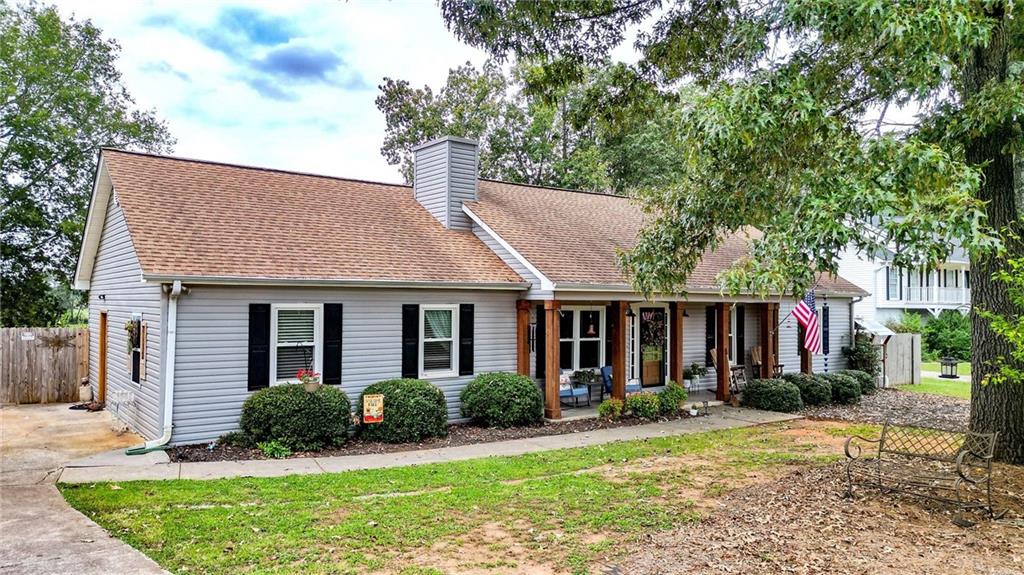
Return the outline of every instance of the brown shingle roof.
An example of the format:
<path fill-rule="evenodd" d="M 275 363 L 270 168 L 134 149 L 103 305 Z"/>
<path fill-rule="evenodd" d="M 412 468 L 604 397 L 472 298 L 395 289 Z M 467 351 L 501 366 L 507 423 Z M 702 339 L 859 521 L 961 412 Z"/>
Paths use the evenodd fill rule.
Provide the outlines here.
<path fill-rule="evenodd" d="M 518 284 L 523 280 L 470 232 L 447 230 L 414 200 L 410 187 L 139 154 L 107 149 L 101 154 L 127 222 L 145 276 L 344 281 L 427 282 Z"/>
<path fill-rule="evenodd" d="M 616 264 L 617 249 L 630 249 L 643 222 L 642 211 L 625 197 L 512 184 L 504 182 L 480 180 L 479 201 L 469 203 L 470 209 L 501 237 L 555 284 L 583 284 L 624 287 L 630 283 Z M 748 240 L 741 232 L 725 239 L 718 249 L 706 255 L 691 275 L 687 284 L 688 291 L 718 291 L 717 274 L 748 253 Z M 825 292 L 858 295 L 866 293 L 850 282 L 838 277 L 824 277 L 817 288 Z"/>

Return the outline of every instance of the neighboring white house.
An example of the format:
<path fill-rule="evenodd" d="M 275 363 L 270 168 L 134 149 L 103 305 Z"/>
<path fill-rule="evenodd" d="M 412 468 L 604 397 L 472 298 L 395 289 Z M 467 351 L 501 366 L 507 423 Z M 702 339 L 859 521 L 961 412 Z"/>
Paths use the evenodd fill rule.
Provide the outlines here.
<path fill-rule="evenodd" d="M 969 311 L 970 306 L 970 291 L 971 281 L 968 256 L 961 248 L 955 249 L 949 258 L 936 269 L 901 269 L 893 266 L 887 257 L 869 258 L 858 254 L 850 247 L 841 254 L 839 271 L 840 275 L 871 294 L 854 305 L 855 318 L 885 323 L 890 320 L 898 320 L 905 312 L 918 313 L 933 317 L 945 310 Z"/>

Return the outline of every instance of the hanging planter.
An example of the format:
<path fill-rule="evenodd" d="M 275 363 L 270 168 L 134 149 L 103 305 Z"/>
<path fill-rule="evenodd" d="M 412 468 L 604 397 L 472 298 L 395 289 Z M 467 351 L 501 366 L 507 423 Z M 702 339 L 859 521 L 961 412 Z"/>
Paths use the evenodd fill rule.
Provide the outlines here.
<path fill-rule="evenodd" d="M 126 322 L 124 327 L 127 337 L 126 336 L 127 353 L 131 354 L 135 349 L 139 347 L 141 320 L 135 319 L 131 319 Z"/>

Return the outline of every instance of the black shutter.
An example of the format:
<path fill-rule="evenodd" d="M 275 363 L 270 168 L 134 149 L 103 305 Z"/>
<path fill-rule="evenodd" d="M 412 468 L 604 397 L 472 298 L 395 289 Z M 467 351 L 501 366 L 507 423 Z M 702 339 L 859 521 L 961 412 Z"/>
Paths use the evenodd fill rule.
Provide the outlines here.
<path fill-rule="evenodd" d="M 737 365 L 745 365 L 745 306 L 741 305 L 736 305 L 736 329 L 735 338 L 736 344 L 735 356 Z"/>
<path fill-rule="evenodd" d="M 459 375 L 472 375 L 474 372 L 474 304 L 461 304 L 459 312 Z"/>
<path fill-rule="evenodd" d="M 328 385 L 340 385 L 342 373 L 342 344 L 343 322 L 343 304 L 324 304 L 324 324 L 323 329 L 324 349 L 323 384 Z"/>
<path fill-rule="evenodd" d="M 714 365 L 711 350 L 715 348 L 716 344 L 716 328 L 717 324 L 716 320 L 717 310 L 716 306 L 706 306 L 706 332 L 705 336 L 706 342 L 706 355 L 705 366 L 709 368 Z"/>
<path fill-rule="evenodd" d="M 821 312 L 822 332 L 822 353 L 827 356 L 829 353 L 829 325 L 830 321 L 829 312 L 829 307 L 826 303 L 822 308 Z"/>
<path fill-rule="evenodd" d="M 536 378 L 543 379 L 546 374 L 546 341 L 545 312 L 543 306 L 541 305 L 536 308 L 535 357 L 536 366 L 535 371 Z"/>
<path fill-rule="evenodd" d="M 403 304 L 402 309 L 402 363 L 401 374 L 403 378 L 419 378 L 419 304 Z"/>
<path fill-rule="evenodd" d="M 893 271 L 891 267 L 886 267 L 886 300 L 892 300 L 892 289 L 891 278 Z"/>
<path fill-rule="evenodd" d="M 613 308 L 610 306 L 606 306 L 605 311 L 605 318 L 604 327 L 605 339 L 604 343 L 605 347 L 605 352 L 604 357 L 605 361 L 605 365 L 610 365 L 612 356 L 612 330 L 614 320 L 613 315 Z"/>
<path fill-rule="evenodd" d="M 271 320 L 271 304 L 249 304 L 248 379 L 247 387 L 249 391 L 253 391 L 269 387 L 269 367 Z"/>

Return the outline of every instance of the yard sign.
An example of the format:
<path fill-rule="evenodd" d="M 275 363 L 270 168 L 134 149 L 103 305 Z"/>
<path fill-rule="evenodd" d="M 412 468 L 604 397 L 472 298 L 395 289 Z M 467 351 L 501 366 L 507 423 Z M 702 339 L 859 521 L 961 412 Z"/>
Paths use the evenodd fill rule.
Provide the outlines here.
<path fill-rule="evenodd" d="M 364 409 L 363 418 L 363 423 L 379 423 L 383 421 L 384 403 L 384 396 L 381 394 L 372 394 L 363 396 L 363 405 Z"/>

